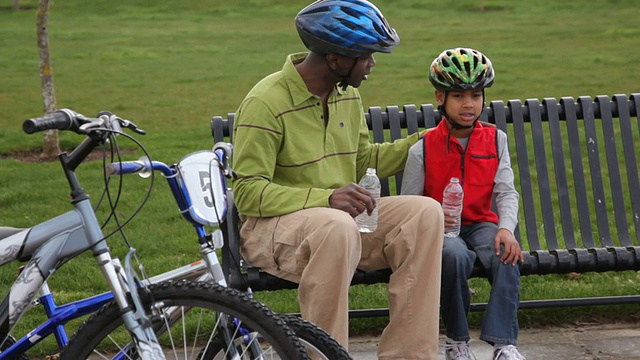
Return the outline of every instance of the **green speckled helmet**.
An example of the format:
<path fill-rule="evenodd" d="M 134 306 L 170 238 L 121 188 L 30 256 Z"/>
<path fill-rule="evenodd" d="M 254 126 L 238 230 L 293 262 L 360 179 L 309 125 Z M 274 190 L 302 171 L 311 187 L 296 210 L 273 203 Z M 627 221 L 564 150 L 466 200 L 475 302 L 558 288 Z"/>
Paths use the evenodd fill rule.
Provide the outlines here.
<path fill-rule="evenodd" d="M 494 71 L 490 60 L 479 51 L 469 48 L 457 48 L 444 51 L 432 62 L 429 73 L 429 80 L 437 90 L 445 91 L 456 90 L 479 90 L 492 86 L 495 76 Z"/>

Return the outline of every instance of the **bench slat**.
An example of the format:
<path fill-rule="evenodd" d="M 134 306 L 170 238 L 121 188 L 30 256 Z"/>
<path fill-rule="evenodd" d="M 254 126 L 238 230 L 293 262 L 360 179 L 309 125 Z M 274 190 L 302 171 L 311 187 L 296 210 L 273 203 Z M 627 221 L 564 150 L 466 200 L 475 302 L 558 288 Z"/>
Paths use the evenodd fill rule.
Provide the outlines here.
<path fill-rule="evenodd" d="M 523 106 L 519 100 L 509 100 L 508 105 L 512 117 L 517 159 L 518 175 L 520 186 L 519 192 L 522 199 L 520 203 L 523 210 L 525 222 L 525 228 L 527 236 L 527 242 L 530 250 L 541 250 L 539 239 L 537 222 L 535 211 L 535 202 L 533 194 L 533 185 L 529 161 L 526 136 L 524 112 Z"/>
<path fill-rule="evenodd" d="M 584 116 L 583 121 L 585 128 L 586 143 L 590 169 L 592 190 L 594 198 L 593 206 L 595 207 L 595 214 L 599 235 L 599 240 L 598 242 L 606 246 L 611 246 L 611 238 L 609 226 L 607 219 L 606 201 L 600 162 L 600 154 L 598 144 L 598 139 L 595 122 L 595 117 L 594 104 L 590 97 L 582 96 L 578 100 Z M 592 241 L 584 244 L 586 248 L 595 247 L 595 243 Z"/>
<path fill-rule="evenodd" d="M 566 170 L 564 146 L 560 123 L 559 105 L 555 99 L 551 98 L 547 98 L 543 100 L 543 105 L 546 110 L 550 136 L 555 178 L 556 182 L 556 189 L 564 242 L 564 246 L 556 242 L 556 247 L 573 248 L 577 247 L 573 229 L 572 207 L 570 202 L 568 180 Z"/>
<path fill-rule="evenodd" d="M 404 105 L 403 110 L 405 117 L 406 124 L 407 134 L 411 134 L 415 133 L 419 131 L 418 118 L 417 110 L 415 105 Z"/>
<path fill-rule="evenodd" d="M 369 116 L 370 123 L 370 127 L 373 133 L 373 139 L 375 143 L 380 143 L 385 141 L 384 128 L 384 120 L 382 114 L 382 109 L 379 107 L 371 107 L 368 112 Z M 389 179 L 387 178 L 380 178 L 381 186 L 381 195 L 390 195 Z"/>
<path fill-rule="evenodd" d="M 624 197 L 626 195 L 615 189 L 623 189 L 622 184 L 616 144 L 616 131 L 614 127 L 612 110 L 613 110 L 611 102 L 607 96 L 597 96 L 596 101 L 599 105 L 601 122 L 603 131 L 603 141 L 605 145 L 608 175 L 611 191 L 611 199 L 613 203 L 613 208 L 616 219 L 616 224 L 617 236 L 611 239 L 615 247 L 615 239 L 619 240 L 621 244 L 630 244 Z"/>
<path fill-rule="evenodd" d="M 620 94 L 614 96 L 614 101 L 620 121 L 620 132 L 623 145 L 623 150 L 626 168 L 628 185 L 629 189 L 640 189 L 640 181 L 638 175 L 638 165 L 636 154 L 634 150 L 634 143 L 629 104 L 625 96 Z M 636 234 L 636 240 L 640 243 L 640 191 L 630 191 L 628 195 L 631 201 L 632 217 Z M 628 243 L 622 243 L 623 246 L 631 246 L 631 238 Z M 639 96 L 636 100 L 640 100 Z"/>
<path fill-rule="evenodd" d="M 403 138 L 402 130 L 403 122 L 406 129 L 406 124 L 401 117 L 399 109 L 397 106 L 389 106 L 386 110 L 387 115 L 388 119 L 390 136 L 390 141 L 395 141 L 395 140 Z M 402 172 L 394 176 L 396 185 L 396 194 L 401 194 Z"/>
<path fill-rule="evenodd" d="M 547 157 L 545 147 L 545 135 L 543 130 L 541 105 L 537 99 L 532 99 L 525 102 L 525 106 L 527 107 L 531 126 L 531 133 L 534 152 L 534 159 L 536 166 L 536 182 L 539 195 L 539 205 L 541 209 L 541 216 L 545 225 L 543 228 L 547 246 L 550 250 L 560 248 L 557 241 L 555 220 L 550 186 L 551 182 L 547 166 Z"/>
<path fill-rule="evenodd" d="M 566 117 L 567 133 L 571 158 L 571 163 L 573 174 L 573 193 L 576 199 L 577 217 L 580 224 L 580 236 L 582 240 L 582 245 L 577 244 L 577 246 L 593 245 L 592 235 L 591 214 L 589 210 L 589 205 L 585 179 L 585 173 L 583 163 L 582 146 L 580 140 L 580 133 L 578 123 L 577 106 L 573 98 L 566 97 L 561 99 L 561 106 Z"/>
<path fill-rule="evenodd" d="M 429 104 L 427 105 L 422 105 L 421 108 L 422 113 L 423 117 L 423 128 L 428 129 L 426 128 L 431 128 L 435 127 L 437 123 L 440 119 L 439 111 L 436 111 L 433 106 L 434 105 Z"/>

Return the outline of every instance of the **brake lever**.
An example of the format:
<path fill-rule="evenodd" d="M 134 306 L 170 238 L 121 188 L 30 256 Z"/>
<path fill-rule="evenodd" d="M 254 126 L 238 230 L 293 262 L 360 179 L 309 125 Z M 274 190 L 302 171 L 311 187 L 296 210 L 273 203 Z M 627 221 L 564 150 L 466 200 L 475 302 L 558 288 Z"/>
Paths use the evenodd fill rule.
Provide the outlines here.
<path fill-rule="evenodd" d="M 141 135 L 146 135 L 146 131 L 137 127 L 134 123 L 128 120 L 124 119 L 118 117 L 117 119 L 122 127 L 127 128 Z"/>
<path fill-rule="evenodd" d="M 238 176 L 229 164 L 229 159 L 233 151 L 233 145 L 229 143 L 223 142 L 219 142 L 215 143 L 212 150 L 215 152 L 218 150 L 222 151 L 224 156 L 222 160 L 218 159 L 217 158 L 218 166 L 222 171 L 224 176 L 228 179 L 236 180 Z"/>
<path fill-rule="evenodd" d="M 146 131 L 137 127 L 134 123 L 126 119 L 124 119 L 109 111 L 103 110 L 98 113 L 98 117 L 106 116 L 111 122 L 116 122 L 118 128 L 114 128 L 114 130 L 121 131 L 123 127 L 131 130 L 138 134 L 146 135 Z"/>
<path fill-rule="evenodd" d="M 83 124 L 79 126 L 79 132 L 86 134 L 88 134 L 95 129 L 103 128 L 105 124 L 105 120 L 101 117 L 95 118 L 90 118 L 77 116 L 76 119 Z"/>

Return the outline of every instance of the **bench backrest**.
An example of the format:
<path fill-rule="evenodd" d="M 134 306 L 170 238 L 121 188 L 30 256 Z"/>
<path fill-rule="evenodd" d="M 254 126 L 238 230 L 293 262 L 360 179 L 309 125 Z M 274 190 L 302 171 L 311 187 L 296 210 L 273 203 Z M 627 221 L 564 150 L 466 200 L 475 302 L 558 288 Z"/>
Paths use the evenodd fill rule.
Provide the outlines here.
<path fill-rule="evenodd" d="M 481 120 L 494 124 L 508 135 L 513 169 L 516 177 L 516 187 L 520 194 L 519 225 L 515 234 L 536 261 L 524 262 L 522 273 L 553 273 L 575 271 L 640 270 L 640 185 L 637 162 L 640 148 L 640 124 L 637 111 L 640 106 L 640 94 L 623 95 L 553 99 L 548 97 L 541 102 L 536 99 L 503 101 L 492 101 L 482 114 Z M 439 111 L 431 105 L 406 105 L 401 109 L 396 106 L 388 106 L 384 111 L 379 107 L 369 107 L 366 117 L 374 142 L 392 141 L 423 129 L 436 126 L 440 119 Z M 230 131 L 233 127 L 234 114 L 230 113 L 226 118 L 214 116 L 212 122 L 213 141 L 232 141 Z M 399 194 L 402 174 L 382 180 L 382 195 Z"/>

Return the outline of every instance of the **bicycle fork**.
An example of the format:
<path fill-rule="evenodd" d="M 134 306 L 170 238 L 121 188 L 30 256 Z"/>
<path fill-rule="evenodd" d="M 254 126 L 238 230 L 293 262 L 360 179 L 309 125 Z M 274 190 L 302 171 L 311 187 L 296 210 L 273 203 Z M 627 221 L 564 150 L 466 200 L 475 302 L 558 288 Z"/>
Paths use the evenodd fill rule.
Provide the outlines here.
<path fill-rule="evenodd" d="M 211 280 L 223 287 L 228 287 L 225 276 L 215 250 L 222 247 L 224 240 L 222 231 L 216 228 L 211 235 L 211 240 L 213 245 L 206 243 L 201 245 L 199 253 L 204 261 L 208 271 L 202 278 L 205 280 Z M 223 334 L 228 344 L 233 343 L 234 336 L 230 331 L 229 322 L 232 320 L 237 330 L 243 337 L 245 344 L 250 344 L 252 354 L 260 354 L 259 359 L 262 359 L 262 351 L 258 343 L 254 339 L 254 335 L 241 326 L 235 318 L 231 319 L 226 314 L 221 314 L 221 319 Z"/>
<path fill-rule="evenodd" d="M 159 344 L 156 336 L 151 325 L 151 322 L 144 312 L 145 310 L 139 297 L 135 279 L 130 264 L 130 256 L 135 250 L 131 249 L 127 256 L 124 269 L 121 268 L 117 259 L 112 259 L 109 251 L 95 252 L 95 257 L 105 278 L 109 284 L 115 300 L 121 310 L 121 317 L 126 327 L 132 335 L 133 340 L 141 359 L 146 360 L 161 360 L 165 359 L 164 354 Z M 130 304 L 127 300 L 127 294 L 130 295 L 135 308 L 132 308 Z"/>

